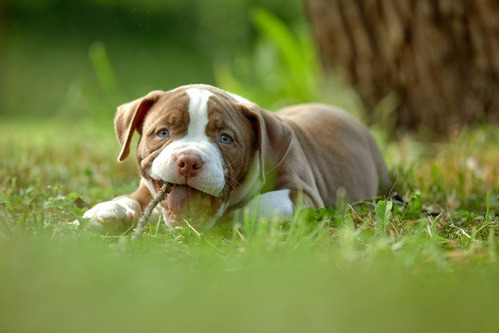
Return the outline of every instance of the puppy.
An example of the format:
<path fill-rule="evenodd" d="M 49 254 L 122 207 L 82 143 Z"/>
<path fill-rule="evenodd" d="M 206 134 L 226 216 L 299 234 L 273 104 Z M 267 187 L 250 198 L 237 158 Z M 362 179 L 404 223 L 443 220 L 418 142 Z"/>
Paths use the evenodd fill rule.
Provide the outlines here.
<path fill-rule="evenodd" d="M 114 123 L 121 150 L 117 161 L 124 161 L 129 155 L 132 136 L 136 131 L 139 137 L 136 153 L 141 185 L 134 193 L 98 204 L 84 214 L 93 226 L 107 231 L 128 227 L 140 218 L 145 208 L 165 181 L 174 184 L 171 193 L 158 205 L 164 220 L 171 227 L 183 225 L 187 216 L 195 228 L 202 230 L 208 229 L 222 216 L 230 217 L 238 210 L 249 207 L 261 218 L 290 218 L 298 202 L 314 209 L 335 205 L 337 193 L 342 193 L 351 201 L 372 198 L 381 190 L 386 192 L 390 184 L 387 168 L 375 141 L 365 126 L 342 110 L 321 104 L 307 104 L 292 106 L 273 113 L 262 110 L 259 106 L 243 98 L 208 85 L 187 85 L 168 91 L 153 91 L 141 98 L 118 107 Z"/>

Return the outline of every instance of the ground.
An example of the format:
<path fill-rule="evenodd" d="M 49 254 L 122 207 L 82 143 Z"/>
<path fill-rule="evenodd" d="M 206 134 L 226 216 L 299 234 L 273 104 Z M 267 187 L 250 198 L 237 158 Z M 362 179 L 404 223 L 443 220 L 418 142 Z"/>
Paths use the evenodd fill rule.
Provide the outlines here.
<path fill-rule="evenodd" d="M 240 228 L 219 227 L 201 235 L 186 227 L 170 232 L 160 224 L 148 226 L 142 239 L 132 242 L 129 235 L 101 235 L 88 230 L 81 216 L 86 209 L 99 202 L 133 190 L 138 185 L 133 157 L 121 165 L 115 162 L 119 149 L 110 126 L 96 126 L 85 122 L 25 121 L 4 119 L 0 125 L 0 311 L 0 331 L 86 332 L 90 331 L 144 331 L 333 332 L 498 332 L 498 129 L 483 127 L 458 131 L 445 141 L 423 142 L 420 136 L 403 136 L 393 142 L 377 135 L 394 180 L 396 196 L 351 204 L 339 203 L 338 207 L 317 211 L 303 210 L 287 223 L 257 223 L 250 213 Z"/>

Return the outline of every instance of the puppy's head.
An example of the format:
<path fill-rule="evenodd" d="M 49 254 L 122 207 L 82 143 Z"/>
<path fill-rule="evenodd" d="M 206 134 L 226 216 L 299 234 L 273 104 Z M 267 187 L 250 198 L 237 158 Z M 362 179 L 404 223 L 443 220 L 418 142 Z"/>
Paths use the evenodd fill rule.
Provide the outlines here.
<path fill-rule="evenodd" d="M 186 216 L 196 228 L 209 228 L 229 207 L 238 205 L 254 192 L 259 191 L 254 186 L 264 179 L 266 169 L 270 169 L 284 153 L 281 147 L 291 134 L 280 122 L 267 116 L 255 105 L 241 98 L 211 86 L 203 85 L 188 85 L 166 92 L 154 91 L 143 97 L 119 107 L 115 117 L 115 127 L 118 139 L 122 147 L 118 160 L 122 161 L 130 154 L 130 144 L 133 133 L 137 131 L 140 136 L 137 149 L 137 158 L 139 170 L 153 196 L 165 181 L 174 184 L 172 191 L 161 204 L 164 209 L 166 222 L 172 226 L 182 225 Z"/>

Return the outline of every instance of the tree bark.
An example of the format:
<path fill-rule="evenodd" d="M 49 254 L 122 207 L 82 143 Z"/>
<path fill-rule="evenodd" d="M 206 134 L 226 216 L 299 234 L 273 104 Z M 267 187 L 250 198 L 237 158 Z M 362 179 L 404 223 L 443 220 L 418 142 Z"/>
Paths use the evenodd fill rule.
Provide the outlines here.
<path fill-rule="evenodd" d="M 396 125 L 400 128 L 415 130 L 423 125 L 440 134 L 445 134 L 456 128 L 479 121 L 498 122 L 498 0 L 305 0 L 312 28 L 325 68 L 332 67 L 348 79 L 358 92 L 368 113 L 373 115 L 373 111 L 379 102 L 390 93 L 396 93 L 401 101 L 396 110 Z"/>

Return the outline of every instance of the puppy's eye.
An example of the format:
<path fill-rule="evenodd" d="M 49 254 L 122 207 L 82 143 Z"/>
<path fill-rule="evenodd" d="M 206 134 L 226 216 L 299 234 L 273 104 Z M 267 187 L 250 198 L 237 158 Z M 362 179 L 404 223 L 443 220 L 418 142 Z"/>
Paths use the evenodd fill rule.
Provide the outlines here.
<path fill-rule="evenodd" d="M 170 134 L 168 130 L 164 129 L 162 130 L 161 130 L 156 133 L 158 137 L 162 138 L 163 139 L 168 139 L 170 136 Z"/>
<path fill-rule="evenodd" d="M 233 139 L 227 134 L 221 134 L 219 138 L 219 142 L 225 144 L 229 144 L 233 143 Z"/>

